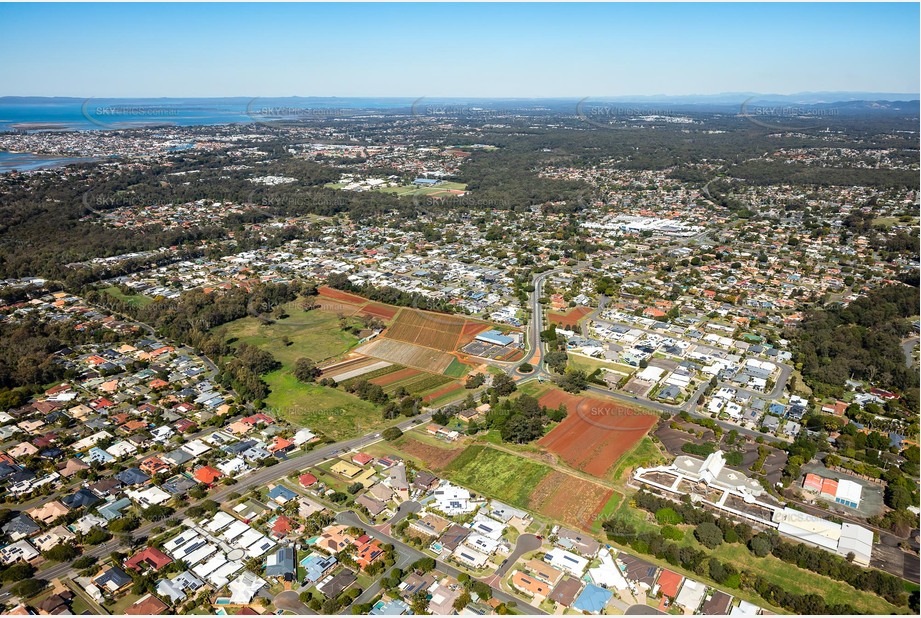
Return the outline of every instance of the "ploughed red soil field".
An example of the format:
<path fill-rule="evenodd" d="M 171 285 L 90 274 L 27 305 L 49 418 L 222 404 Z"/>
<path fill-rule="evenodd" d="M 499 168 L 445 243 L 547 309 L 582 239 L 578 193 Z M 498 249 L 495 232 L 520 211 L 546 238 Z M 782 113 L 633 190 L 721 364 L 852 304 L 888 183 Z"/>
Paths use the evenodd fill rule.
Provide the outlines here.
<path fill-rule="evenodd" d="M 548 319 L 553 322 L 562 326 L 572 327 L 577 325 L 579 321 L 586 315 L 592 312 L 591 308 L 583 306 L 579 306 L 574 308 L 565 314 L 551 313 L 548 314 Z"/>
<path fill-rule="evenodd" d="M 368 300 L 362 297 L 339 290 L 334 289 L 326 286 L 320 286 L 317 291 L 319 295 L 332 299 L 359 305 L 363 305 L 369 302 Z"/>
<path fill-rule="evenodd" d="M 412 368 L 405 368 L 370 380 L 370 382 L 383 387 L 394 383 L 403 380 L 413 377 L 420 374 L 420 371 Z"/>
<path fill-rule="evenodd" d="M 538 441 L 539 445 L 556 454 L 571 466 L 593 475 L 603 477 L 618 459 L 640 441 L 658 420 L 656 415 L 611 401 L 574 395 L 554 388 L 539 398 L 539 404 L 555 409 L 562 403 L 567 407 L 568 415 L 563 422 Z"/>

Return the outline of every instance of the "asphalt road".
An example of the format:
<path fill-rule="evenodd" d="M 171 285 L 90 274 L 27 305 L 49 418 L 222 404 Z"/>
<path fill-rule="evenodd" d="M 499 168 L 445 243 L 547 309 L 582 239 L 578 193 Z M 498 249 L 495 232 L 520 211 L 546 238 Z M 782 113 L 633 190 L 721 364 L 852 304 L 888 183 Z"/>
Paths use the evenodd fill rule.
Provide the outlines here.
<path fill-rule="evenodd" d="M 299 594 L 293 590 L 289 590 L 280 593 L 273 598 L 273 603 L 277 609 L 282 610 L 289 611 L 296 615 L 316 615 L 316 612 L 300 601 Z"/>
<path fill-rule="evenodd" d="M 410 559 L 409 564 L 421 558 L 430 557 L 418 550 L 387 534 L 381 532 L 367 524 L 352 511 L 348 511 L 339 514 L 336 519 L 339 523 L 357 527 L 363 529 L 368 535 L 385 543 L 392 544 L 401 556 L 405 554 Z M 493 586 L 493 597 L 504 603 L 514 602 L 519 610 L 526 614 L 537 615 L 546 615 L 546 613 L 503 591 Z M 461 574 L 460 570 L 439 560 L 436 560 L 436 568 L 440 571 L 456 578 Z"/>
<path fill-rule="evenodd" d="M 493 576 L 498 583 L 508 572 L 522 555 L 540 549 L 542 542 L 540 538 L 532 534 L 521 534 L 518 538 L 514 549 Z"/>
<path fill-rule="evenodd" d="M 625 615 L 665 615 L 665 613 L 657 609 L 647 605 L 636 604 L 631 606 L 626 610 Z"/>

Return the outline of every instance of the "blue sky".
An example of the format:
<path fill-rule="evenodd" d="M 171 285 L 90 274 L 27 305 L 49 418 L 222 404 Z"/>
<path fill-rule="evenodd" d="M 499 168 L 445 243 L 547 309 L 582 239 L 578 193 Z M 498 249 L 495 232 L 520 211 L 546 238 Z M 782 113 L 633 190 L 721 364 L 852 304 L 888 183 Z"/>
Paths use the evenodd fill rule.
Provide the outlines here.
<path fill-rule="evenodd" d="M 919 92 L 919 4 L 820 4 L 363 4 L 193 4 L 0 4 L 0 95 L 103 97 L 291 96 L 568 97 L 739 92 L 786 93 L 821 91 Z"/>

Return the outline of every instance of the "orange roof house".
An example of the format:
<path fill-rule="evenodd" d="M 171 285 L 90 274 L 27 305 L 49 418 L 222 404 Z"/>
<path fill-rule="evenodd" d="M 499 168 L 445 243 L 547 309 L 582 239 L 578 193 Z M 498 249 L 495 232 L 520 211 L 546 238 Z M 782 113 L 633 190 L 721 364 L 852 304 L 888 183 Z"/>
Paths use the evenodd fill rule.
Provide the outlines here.
<path fill-rule="evenodd" d="M 142 461 L 139 466 L 142 471 L 152 476 L 166 471 L 170 469 L 170 465 L 165 462 L 157 456 L 150 456 Z"/>
<path fill-rule="evenodd" d="M 210 466 L 202 466 L 194 472 L 193 476 L 198 481 L 207 485 L 213 485 L 218 480 L 224 476 L 220 471 Z"/>
<path fill-rule="evenodd" d="M 546 583 L 527 575 L 521 571 L 516 571 L 513 576 L 512 581 L 513 586 L 531 596 L 546 596 L 549 592 L 549 587 Z"/>
<path fill-rule="evenodd" d="M 293 442 L 279 436 L 276 436 L 273 441 L 273 442 L 268 448 L 269 451 L 273 453 L 281 452 L 285 452 L 295 446 Z"/>
<path fill-rule="evenodd" d="M 128 615 L 160 615 L 165 613 L 170 607 L 154 595 L 148 593 L 124 611 Z"/>
<path fill-rule="evenodd" d="M 371 564 L 382 557 L 384 553 L 383 549 L 377 538 L 365 543 L 359 547 L 354 559 L 356 563 L 360 568 L 364 569 Z"/>
<path fill-rule="evenodd" d="M 657 581 L 662 595 L 673 598 L 677 596 L 678 591 L 683 580 L 683 576 L 667 569 L 663 569 Z"/>
<path fill-rule="evenodd" d="M 125 566 L 138 572 L 147 569 L 159 570 L 165 567 L 171 563 L 172 559 L 159 550 L 153 547 L 147 547 L 130 558 L 125 561 Z"/>

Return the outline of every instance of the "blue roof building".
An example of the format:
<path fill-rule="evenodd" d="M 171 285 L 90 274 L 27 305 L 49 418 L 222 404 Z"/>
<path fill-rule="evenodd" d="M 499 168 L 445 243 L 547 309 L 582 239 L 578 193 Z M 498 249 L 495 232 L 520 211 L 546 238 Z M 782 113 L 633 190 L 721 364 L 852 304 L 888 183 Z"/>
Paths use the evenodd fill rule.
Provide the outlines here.
<path fill-rule="evenodd" d="M 297 498 L 297 494 L 293 491 L 281 485 L 277 485 L 268 491 L 268 497 L 273 500 L 284 502 Z"/>
<path fill-rule="evenodd" d="M 592 613 L 600 613 L 614 594 L 610 591 L 592 584 L 587 584 L 577 599 L 576 599 L 571 608 Z"/>
<path fill-rule="evenodd" d="M 403 614 L 409 615 L 414 614 L 407 603 L 400 599 L 395 599 L 385 603 L 381 600 L 374 604 L 368 615 L 394 616 L 405 615 Z"/>
<path fill-rule="evenodd" d="M 121 511 L 128 507 L 133 503 L 127 498 L 122 498 L 117 501 L 100 506 L 97 510 L 99 515 L 108 521 L 122 517 Z"/>
<path fill-rule="evenodd" d="M 328 556 L 317 553 L 312 553 L 302 560 L 300 564 L 306 570 L 305 584 L 311 584 L 316 582 L 323 578 L 337 563 L 337 558 L 334 556 Z"/>
<path fill-rule="evenodd" d="M 483 342 L 501 346 L 505 346 L 510 344 L 515 340 L 511 337 L 503 335 L 498 330 L 490 330 L 476 335 L 475 339 Z"/>

